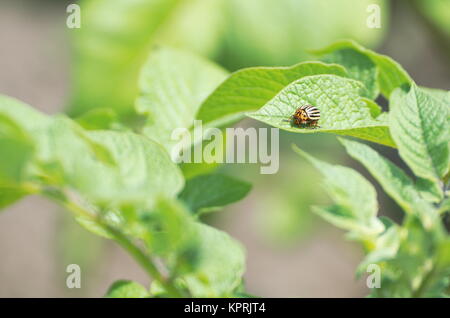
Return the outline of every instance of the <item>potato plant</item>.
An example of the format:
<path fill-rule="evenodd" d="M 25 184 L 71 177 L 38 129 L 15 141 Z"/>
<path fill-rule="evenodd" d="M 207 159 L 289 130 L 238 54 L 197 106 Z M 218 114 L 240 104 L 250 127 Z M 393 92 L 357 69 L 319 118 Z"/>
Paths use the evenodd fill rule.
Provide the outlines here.
<path fill-rule="evenodd" d="M 149 289 L 134 282 L 120 281 L 113 284 L 107 295 L 111 297 L 228 297 L 247 296 L 242 279 L 245 268 L 245 252 L 241 245 L 225 233 L 201 222 L 199 215 L 243 198 L 251 188 L 248 183 L 217 173 L 207 164 L 176 166 L 169 157 L 171 131 L 178 127 L 191 127 L 193 120 L 198 119 L 212 126 L 226 127 L 247 116 L 292 133 L 330 133 L 352 138 L 338 137 L 349 155 L 361 163 L 405 213 L 403 221 L 400 225 L 385 217 L 379 217 L 375 187 L 353 169 L 320 161 L 296 146 L 292 148 L 321 172 L 326 180 L 326 190 L 335 204 L 313 209 L 317 214 L 338 227 L 347 230 L 349 238 L 360 242 L 367 254 L 356 272 L 362 274 L 369 264 L 378 264 L 382 269 L 381 288 L 373 289 L 372 296 L 397 297 L 448 296 L 450 272 L 450 239 L 443 220 L 449 209 L 448 188 L 450 127 L 449 122 L 450 92 L 418 86 L 396 62 L 350 41 L 341 41 L 316 53 L 320 59 L 287 67 L 258 67 L 243 69 L 230 74 L 211 62 L 192 54 L 166 48 L 154 50 L 141 70 L 135 112 L 146 120 L 138 129 L 117 121 L 103 110 L 94 110 L 74 120 L 63 115 L 47 116 L 12 98 L 4 96 L 0 98 L 1 146 L 0 175 L 1 179 L 0 206 L 4 208 L 27 195 L 42 195 L 60 204 L 86 229 L 116 242 L 129 253 L 154 281 Z M 286 121 L 296 108 L 307 103 L 320 107 L 322 115 L 319 129 L 295 128 Z M 369 146 L 353 138 L 369 141 L 394 148 L 413 173 L 412 177 Z M 381 94 L 389 100 L 389 111 L 383 112 L 374 100 Z M 165 105 L 177 105 L 175 111 Z"/>
<path fill-rule="evenodd" d="M 180 127 L 192 130 L 194 121 L 199 120 L 207 127 L 228 128 L 246 118 L 294 134 L 335 134 L 349 156 L 364 166 L 403 213 L 402 222 L 395 222 L 379 211 L 375 187 L 355 169 L 321 161 L 294 144 L 291 150 L 300 155 L 298 168 L 313 167 L 323 175 L 325 191 L 333 201 L 332 205 L 311 207 L 314 213 L 348 233 L 347 237 L 361 245 L 365 255 L 355 272 L 360 279 L 374 265 L 381 269 L 379 286 L 370 290 L 370 297 L 450 297 L 450 242 L 448 216 L 450 209 L 449 190 L 450 92 L 418 85 L 398 63 L 353 41 L 343 40 L 313 52 L 313 57 L 291 66 L 243 68 L 231 73 L 205 56 L 213 56 L 217 39 L 223 28 L 219 16 L 225 1 L 192 1 L 192 12 L 175 0 L 151 1 L 137 0 L 134 7 L 128 0 L 116 0 L 114 15 L 101 15 L 111 5 L 106 1 L 83 1 L 83 22 L 90 27 L 74 30 L 73 93 L 66 113 L 49 116 L 11 97 L 0 94 L 0 209 L 4 209 L 27 196 L 40 195 L 59 204 L 84 228 L 121 246 L 144 270 L 152 280 L 151 287 L 124 280 L 113 282 L 105 297 L 254 297 L 246 291 L 244 279 L 246 255 L 245 247 L 226 233 L 204 222 L 201 215 L 216 211 L 245 197 L 251 189 L 251 184 L 216 171 L 218 163 L 175 164 L 170 156 L 173 147 L 172 132 Z M 232 21 L 231 30 L 237 40 L 231 48 L 231 58 L 241 49 L 240 63 L 264 60 L 258 53 L 266 44 L 260 39 L 249 44 L 244 35 L 264 34 L 260 29 L 240 28 L 243 18 L 238 15 Z M 297 127 L 288 120 L 297 109 L 307 103 L 320 109 L 320 126 L 314 129 Z M 271 55 L 273 64 L 293 57 L 303 49 L 301 41 L 292 41 L 284 50 Z M 375 150 L 368 142 L 395 150 L 408 169 L 404 170 Z M 227 3 L 239 12 L 252 11 L 255 4 L 232 0 Z M 278 5 L 261 9 L 261 17 L 278 9 Z M 382 96 L 390 106 L 384 111 L 377 102 Z M 184 16 L 198 18 L 199 24 L 186 24 Z M 300 186 L 307 186 L 310 180 L 292 180 Z M 191 45 L 188 50 L 174 49 L 187 43 Z M 271 23 L 256 23 L 270 31 Z M 114 36 L 104 36 L 110 28 L 115 30 Z M 375 41 L 378 33 L 371 33 L 371 40 Z M 170 25 L 181 32 L 171 33 Z M 315 19 L 305 13 L 304 19 Z"/>

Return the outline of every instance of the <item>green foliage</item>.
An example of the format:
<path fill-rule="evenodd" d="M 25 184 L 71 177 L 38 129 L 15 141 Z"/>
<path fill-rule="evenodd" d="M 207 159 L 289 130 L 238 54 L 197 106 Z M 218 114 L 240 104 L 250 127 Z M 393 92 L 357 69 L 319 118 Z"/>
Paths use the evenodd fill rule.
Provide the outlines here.
<path fill-rule="evenodd" d="M 184 179 L 179 167 L 172 162 L 163 146 L 143 136 L 126 131 L 98 130 L 85 130 L 75 122 L 61 115 L 51 117 L 38 113 L 31 108 L 7 97 L 0 96 L 0 140 L 7 150 L 7 141 L 11 140 L 15 142 L 14 152 L 0 160 L 0 189 L 0 207 L 4 208 L 27 194 L 36 193 L 47 197 L 68 209 L 82 226 L 96 234 L 116 241 L 143 267 L 162 288 L 165 296 L 177 296 L 216 297 L 231 296 L 240 285 L 245 266 L 244 252 L 241 246 L 226 234 L 197 221 L 194 213 L 233 202 L 244 197 L 249 190 L 249 184 L 224 176 L 203 176 L 208 185 L 209 201 L 195 195 L 195 189 L 191 187 L 182 192 Z M 145 297 L 149 296 L 144 288 L 132 282 L 118 282 L 111 287 L 107 297 Z M 170 276 L 163 275 L 153 261 L 156 256 L 161 258 Z M 188 211 L 177 197 L 187 200 L 187 206 L 196 210 Z"/>
<path fill-rule="evenodd" d="M 414 179 L 392 162 L 367 145 L 345 139 L 340 139 L 350 156 L 362 163 L 373 176 L 406 214 L 401 225 L 385 218 L 376 218 L 377 208 L 375 191 L 368 181 L 352 169 L 331 165 L 317 160 L 297 148 L 295 150 L 310 161 L 325 177 L 326 189 L 335 204 L 327 207 L 316 207 L 315 211 L 325 219 L 337 226 L 349 231 L 349 237 L 358 240 L 366 250 L 366 256 L 358 268 L 358 275 L 364 273 L 370 264 L 378 264 L 381 269 L 381 287 L 373 289 L 372 296 L 383 297 L 447 297 L 450 285 L 449 236 L 440 215 L 448 210 L 448 185 L 450 126 L 449 115 L 450 103 L 449 92 L 418 87 L 396 62 L 348 42 L 340 42 L 326 50 L 325 61 L 340 62 L 349 70 L 349 76 L 362 82 L 374 92 L 380 87 L 381 92 L 389 98 L 389 113 L 383 117 L 401 157 L 415 175 Z M 280 119 L 275 106 L 266 110 L 267 122 L 272 124 Z M 294 99 L 296 90 L 292 90 L 285 100 L 299 105 L 308 101 Z M 281 113 L 285 107 L 281 99 L 275 103 Z M 370 97 L 366 90 L 354 95 Z M 329 112 L 322 102 L 314 104 Z M 326 127 L 328 117 L 325 117 L 322 125 Z M 341 89 L 347 97 L 350 92 Z M 310 98 L 310 94 L 298 94 Z M 259 112 L 264 114 L 265 105 Z M 351 110 L 345 104 L 344 110 Z M 371 58 L 372 65 L 365 57 Z M 377 71 L 372 72 L 375 64 Z M 327 94 L 332 90 L 328 87 Z"/>
<path fill-rule="evenodd" d="M 390 161 L 368 146 L 357 142 L 344 139 L 339 140 L 345 147 L 349 155 L 363 164 L 373 176 L 381 185 L 386 193 L 391 196 L 406 213 L 414 214 L 415 213 L 419 214 L 423 213 L 432 215 L 434 212 L 431 206 L 421 196 L 419 191 L 411 178 L 405 172 Z"/>
<path fill-rule="evenodd" d="M 111 1 L 101 0 L 99 1 L 85 1 L 81 2 L 83 27 L 77 30 L 74 39 L 73 83 L 74 87 L 73 96 L 69 112 L 73 115 L 79 115 L 94 108 L 106 106 L 120 113 L 129 113 L 132 109 L 133 102 L 137 92 L 137 85 L 136 80 L 138 72 L 155 35 L 162 26 L 179 0 L 142 0 L 138 1 L 116 0 Z"/>
<path fill-rule="evenodd" d="M 76 122 L 84 128 L 88 130 L 113 129 L 118 129 L 122 128 L 118 124 L 119 119 L 116 113 L 112 109 L 108 108 L 95 108 L 91 110 L 76 118 Z"/>
<path fill-rule="evenodd" d="M 150 249 L 168 259 L 168 268 L 178 276 L 174 278 L 174 283 L 182 290 L 186 290 L 188 294 L 197 297 L 221 297 L 231 296 L 234 291 L 242 283 L 242 277 L 245 267 L 245 256 L 241 245 L 225 233 L 194 220 L 192 213 L 188 211 L 178 202 L 163 200 L 157 204 L 157 215 L 148 215 L 150 225 L 155 221 L 159 228 L 148 242 Z M 156 287 L 152 287 L 155 293 L 167 294 L 167 290 L 157 282 Z"/>
<path fill-rule="evenodd" d="M 220 57 L 226 65 L 235 70 L 237 66 L 254 65 L 286 65 L 306 59 L 305 50 L 324 45 L 338 38 L 350 37 L 362 41 L 367 45 L 372 46 L 379 42 L 384 34 L 384 29 L 359 28 L 365 22 L 367 5 L 375 3 L 381 6 L 383 23 L 386 22 L 389 12 L 384 0 L 346 0 L 342 3 L 330 5 L 326 0 L 285 0 L 274 2 L 270 0 L 245 1 L 213 0 L 98 0 L 94 1 L 84 0 L 80 1 L 82 28 L 71 30 L 73 34 L 72 49 L 73 53 L 72 74 L 73 91 L 68 111 L 71 116 L 78 116 L 97 108 L 109 107 L 121 123 L 134 127 L 134 102 L 139 90 L 137 80 L 142 65 L 146 59 L 149 49 L 160 45 L 186 49 L 207 57 Z M 317 20 L 317 11 L 327 18 Z M 290 13 L 287 19 L 285 12 Z"/>
<path fill-rule="evenodd" d="M 401 224 L 376 216 L 379 212 L 375 188 L 360 174 L 352 169 L 323 162 L 299 149 L 294 149 L 317 168 L 326 179 L 326 190 L 335 204 L 314 209 L 317 214 L 349 233 L 349 237 L 361 243 L 367 255 L 356 272 L 362 274 L 369 264 L 377 264 L 383 269 L 381 288 L 371 292 L 375 296 L 398 297 L 449 296 L 450 241 L 441 216 L 448 212 L 449 135 L 450 92 L 418 87 L 398 63 L 351 41 L 341 41 L 316 52 L 323 61 L 308 61 L 288 67 L 252 67 L 229 74 L 215 64 L 184 50 L 165 48 L 166 44 L 188 48 L 208 56 L 216 53 L 220 36 L 225 36 L 225 47 L 236 47 L 243 61 L 254 55 L 254 63 L 275 51 L 273 63 L 295 59 L 306 44 L 299 41 L 286 41 L 280 35 L 303 36 L 317 20 L 307 12 L 325 3 L 321 1 L 274 2 L 267 6 L 253 6 L 252 1 L 160 0 L 100 0 L 83 2 L 83 28 L 75 31 L 74 93 L 69 111 L 76 121 L 61 115 L 47 116 L 9 97 L 0 96 L 0 208 L 4 208 L 28 194 L 39 194 L 56 202 L 71 212 L 78 222 L 93 233 L 113 240 L 128 252 L 153 280 L 150 290 L 132 281 L 117 281 L 107 292 L 107 297 L 228 297 L 246 295 L 242 279 L 245 269 L 245 253 L 243 247 L 227 234 L 201 222 L 198 216 L 242 199 L 250 191 L 250 184 L 221 174 L 210 174 L 215 165 L 175 165 L 168 156 L 172 146 L 171 136 L 175 128 L 192 129 L 194 119 L 202 120 L 207 126 L 223 128 L 246 116 L 293 133 L 331 133 L 366 140 L 395 148 L 413 173 L 412 177 L 368 146 L 349 140 L 341 140 L 350 156 L 362 163 L 406 214 Z M 305 104 L 315 105 L 322 111 L 318 129 L 295 127 L 288 121 L 296 109 Z M 328 2 L 322 9 L 328 18 L 349 19 L 352 5 L 366 6 L 366 1 L 347 1 L 338 8 L 350 13 L 340 16 Z M 389 111 L 384 113 L 374 101 L 382 93 L 389 101 Z M 361 21 L 357 18 L 345 23 L 348 34 Z M 239 8 L 227 11 L 228 22 L 218 19 L 223 8 Z M 285 12 L 286 5 L 292 8 L 289 20 L 274 13 Z M 299 3 L 310 5 L 299 17 Z M 373 33 L 369 42 L 376 42 L 379 35 Z M 164 44 L 160 48 L 149 51 L 154 44 Z M 330 38 L 340 34 L 328 29 Z M 224 31 L 224 22 L 234 26 Z M 256 33 L 255 42 L 246 41 Z M 324 29 L 319 27 L 316 33 L 321 36 Z M 306 43 L 324 45 L 310 39 Z M 262 11 L 254 15 L 253 7 Z"/>
<path fill-rule="evenodd" d="M 437 229 L 431 231 L 424 228 L 422 223 L 416 218 L 412 217 L 405 220 L 404 224 L 397 229 L 399 233 L 391 237 L 390 242 L 386 242 L 385 249 L 390 245 L 391 253 L 383 259 L 375 260 L 383 267 L 381 288 L 373 290 L 373 296 L 382 297 L 448 297 L 448 286 L 449 282 L 448 278 L 450 266 L 448 259 L 449 247 L 448 240 L 441 236 L 442 232 Z"/>
<path fill-rule="evenodd" d="M 1 115 L 0 118 L 0 147 L 2 150 L 2 155 L 0 158 L 0 177 L 1 183 L 10 184 L 19 184 L 24 177 L 27 163 L 31 158 L 33 151 L 33 145 L 26 135 L 16 123 L 5 115 Z"/>
<path fill-rule="evenodd" d="M 227 73 L 215 64 L 194 55 L 179 51 L 167 49 L 158 49 L 151 54 L 141 73 L 140 80 L 140 96 L 136 103 L 137 112 L 144 115 L 148 118 L 142 132 L 147 136 L 170 148 L 172 131 L 177 128 L 190 128 L 201 103 L 215 87 L 226 78 Z"/>
<path fill-rule="evenodd" d="M 0 209 L 3 209 L 24 197 L 25 196 L 32 193 L 33 192 L 29 191 L 23 187 L 19 186 L 10 186 L 0 185 Z"/>
<path fill-rule="evenodd" d="M 377 74 L 377 66 L 368 56 L 358 51 L 351 48 L 345 48 L 332 51 L 331 53 L 325 54 L 322 58 L 323 61 L 329 63 L 336 63 L 345 66 L 349 73 L 349 77 L 364 83 L 367 90 L 366 96 L 373 99 L 377 97 L 379 93 L 379 88 L 376 80 Z"/>
<path fill-rule="evenodd" d="M 448 296 L 449 279 L 450 271 L 448 235 L 442 226 L 438 210 L 420 194 L 412 180 L 399 168 L 366 145 L 347 140 L 342 141 L 350 155 L 361 162 L 380 183 L 388 194 L 395 199 L 407 214 L 402 225 L 398 225 L 387 219 L 376 217 L 377 207 L 374 190 L 366 180 L 352 169 L 326 164 L 315 159 L 297 149 L 297 151 L 314 164 L 326 177 L 325 184 L 331 198 L 337 204 L 327 207 L 316 207 L 315 211 L 326 220 L 337 226 L 349 231 L 349 237 L 362 242 L 367 254 L 358 269 L 358 275 L 364 274 L 369 264 L 377 264 L 382 268 L 381 277 L 381 288 L 372 290 L 373 297 L 433 297 Z M 371 232 L 365 224 L 376 225 Z"/>
<path fill-rule="evenodd" d="M 133 113 L 133 105 L 138 92 L 137 78 L 142 65 L 145 61 L 150 48 L 160 44 L 186 48 L 204 55 L 212 55 L 217 48 L 222 26 L 220 15 L 223 1 L 187 0 L 103 0 L 91 1 L 85 0 L 80 2 L 83 27 L 76 30 L 73 41 L 74 61 L 72 70 L 73 94 L 69 110 L 70 115 L 77 116 L 96 108 L 108 107 L 120 115 L 121 121 L 126 121 Z"/>
<path fill-rule="evenodd" d="M 264 105 L 280 92 L 283 88 L 292 82 L 306 76 L 321 74 L 333 74 L 345 76 L 345 71 L 341 66 L 335 65 L 328 65 L 318 62 L 305 62 L 289 67 L 255 67 L 243 69 L 232 74 L 206 99 L 200 108 L 196 117 L 205 123 L 218 126 L 227 124 L 243 118 L 244 112 L 256 110 Z"/>
<path fill-rule="evenodd" d="M 110 287 L 105 296 L 107 298 L 145 298 L 149 297 L 149 292 L 141 285 L 135 282 L 126 280 L 120 280 L 113 283 Z"/>
<path fill-rule="evenodd" d="M 248 116 L 281 129 L 298 133 L 312 133 L 325 132 L 353 136 L 387 145 L 395 146 L 390 136 L 386 120 L 378 117 L 381 111 L 376 104 L 362 97 L 365 89 L 361 83 L 354 80 L 334 75 L 316 75 L 305 77 L 296 81 L 286 87 L 276 96 L 260 109 Z M 301 128 L 293 126 L 290 118 L 297 108 L 306 104 L 316 105 L 321 110 L 320 128 L 314 129 Z"/>
<path fill-rule="evenodd" d="M 245 254 L 241 245 L 225 233 L 207 225 L 200 223 L 195 223 L 195 230 L 199 238 L 200 243 L 197 247 L 197 265 L 193 271 L 183 276 L 191 294 L 197 297 L 216 297 L 223 296 L 227 297 L 232 296 L 235 290 L 240 287 L 245 269 Z"/>
<path fill-rule="evenodd" d="M 251 188 L 251 184 L 220 174 L 211 174 L 209 175 L 200 175 L 188 180 L 184 189 L 180 194 L 180 199 L 186 203 L 190 210 L 197 214 L 203 213 L 216 210 L 226 205 L 240 200 L 245 197 Z"/>
<path fill-rule="evenodd" d="M 408 93 L 398 88 L 391 97 L 391 110 L 389 119 L 391 123 L 391 129 L 392 135 L 398 146 L 400 155 L 418 177 L 422 178 L 435 183 L 438 189 L 440 181 L 448 172 L 450 161 L 449 157 L 450 125 L 450 116 L 449 111 L 450 97 L 445 100 L 436 98 L 435 96 L 413 85 Z M 441 200 L 443 195 L 440 191 L 436 200 Z"/>
<path fill-rule="evenodd" d="M 363 82 L 366 86 L 368 90 L 368 97 L 375 98 L 379 89 L 387 99 L 395 88 L 411 84 L 412 80 L 403 68 L 396 62 L 387 56 L 379 54 L 360 45 L 353 41 L 345 40 L 334 43 L 326 48 L 320 50 L 314 51 L 315 54 L 322 55 L 324 60 L 334 62 L 341 62 L 349 70 L 349 74 L 355 79 Z M 374 70 L 374 64 L 376 67 Z"/>
<path fill-rule="evenodd" d="M 287 65 L 308 59 L 306 50 L 319 47 L 341 38 L 352 38 L 370 47 L 377 45 L 388 29 L 389 19 L 389 10 L 388 1 L 378 0 L 342 0 L 338 1 L 318 0 L 281 0 L 277 1 L 269 0 L 226 0 L 227 20 L 225 39 L 225 52 L 226 64 L 233 68 L 246 66 L 263 65 Z M 382 29 L 366 28 L 367 9 L 372 3 L 380 6 Z"/>
<path fill-rule="evenodd" d="M 375 189 L 367 180 L 354 170 L 346 167 L 338 166 L 334 166 L 318 160 L 297 148 L 293 149 L 304 157 L 314 165 L 323 175 L 326 179 L 325 185 L 325 189 L 336 204 L 328 207 L 314 209 L 318 214 L 330 222 L 337 226 L 350 231 L 352 235 L 364 239 L 369 238 L 380 233 L 384 230 L 384 226 L 376 217 L 378 208 Z"/>

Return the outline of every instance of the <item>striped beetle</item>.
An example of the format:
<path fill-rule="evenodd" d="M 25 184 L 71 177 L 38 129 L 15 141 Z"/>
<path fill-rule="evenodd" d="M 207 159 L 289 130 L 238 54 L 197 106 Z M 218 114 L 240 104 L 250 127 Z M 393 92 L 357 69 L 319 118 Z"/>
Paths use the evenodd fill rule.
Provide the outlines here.
<path fill-rule="evenodd" d="M 321 126 L 318 126 L 318 122 L 320 118 L 320 113 L 319 109 L 314 106 L 310 105 L 304 105 L 300 107 L 299 107 L 291 117 L 291 122 L 292 120 L 294 124 L 299 127 L 307 127 L 316 128 Z"/>

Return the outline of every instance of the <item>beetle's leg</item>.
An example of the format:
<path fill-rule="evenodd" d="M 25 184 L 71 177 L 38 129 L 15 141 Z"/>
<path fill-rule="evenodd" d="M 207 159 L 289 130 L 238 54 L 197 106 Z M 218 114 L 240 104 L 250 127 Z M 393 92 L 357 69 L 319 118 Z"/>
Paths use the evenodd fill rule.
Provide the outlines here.
<path fill-rule="evenodd" d="M 312 124 L 314 129 L 319 128 L 321 127 L 318 125 L 318 120 L 314 121 Z"/>

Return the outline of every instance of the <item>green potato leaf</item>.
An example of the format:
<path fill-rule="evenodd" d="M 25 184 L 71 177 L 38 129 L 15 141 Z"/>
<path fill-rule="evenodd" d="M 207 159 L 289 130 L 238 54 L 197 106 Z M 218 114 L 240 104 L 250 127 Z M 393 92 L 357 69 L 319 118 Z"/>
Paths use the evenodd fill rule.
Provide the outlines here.
<path fill-rule="evenodd" d="M 378 106 L 360 95 L 365 89 L 360 82 L 334 75 L 316 75 L 302 78 L 292 83 L 286 87 L 260 109 L 255 112 L 247 114 L 248 116 L 278 128 L 292 132 L 301 133 L 313 133 L 324 132 L 357 137 L 385 145 L 395 147 L 394 143 L 390 136 L 388 125 L 383 115 L 373 118 L 373 114 L 379 114 Z M 315 105 L 321 111 L 321 118 L 319 122 L 320 128 L 313 129 L 296 127 L 289 120 L 296 109 L 305 104 Z"/>
<path fill-rule="evenodd" d="M 316 207 L 315 212 L 331 223 L 337 226 L 350 231 L 355 236 L 362 239 L 371 238 L 384 231 L 384 226 L 377 217 L 378 206 L 375 189 L 367 180 L 354 170 L 346 167 L 328 164 L 313 157 L 294 146 L 293 150 L 309 161 L 325 178 L 325 189 L 336 205 L 325 207 Z"/>
<path fill-rule="evenodd" d="M 413 82 L 407 72 L 396 62 L 387 56 L 379 54 L 362 46 L 355 42 L 350 40 L 341 40 L 323 49 L 312 51 L 318 55 L 322 55 L 325 61 L 340 62 L 349 70 L 350 76 L 363 82 L 367 87 L 371 98 L 376 95 L 379 86 L 380 91 L 386 98 L 390 98 L 390 94 L 397 88 L 406 85 L 411 85 Z M 376 65 L 376 70 L 373 69 L 373 65 Z M 366 59 L 369 59 L 373 62 L 371 63 Z"/>
<path fill-rule="evenodd" d="M 28 164 L 31 160 L 34 152 L 34 147 L 31 141 L 23 130 L 10 118 L 0 112 L 0 150 L 1 148 L 0 157 L 0 184 L 18 184 L 24 179 L 27 172 Z"/>
<path fill-rule="evenodd" d="M 431 230 L 424 228 L 423 223 L 417 218 L 411 217 L 406 219 L 400 230 L 400 238 L 394 240 L 395 244 L 399 243 L 397 252 L 395 256 L 385 260 L 381 280 L 381 288 L 377 289 L 373 289 L 372 293 L 378 297 L 441 297 L 448 286 L 448 266 L 447 251 L 441 232 L 435 229 Z"/>
<path fill-rule="evenodd" d="M 107 298 L 148 298 L 150 295 L 146 288 L 140 284 L 136 282 L 127 280 L 118 280 L 111 285 L 107 292 L 105 296 Z"/>
<path fill-rule="evenodd" d="M 391 109 L 389 118 L 390 126 L 390 130 L 393 138 L 398 146 L 400 156 L 408 165 L 417 177 L 423 178 L 435 183 L 439 186 L 440 181 L 449 171 L 450 158 L 449 153 L 450 129 L 450 119 L 449 115 L 450 103 L 450 99 L 439 98 L 425 90 L 420 88 L 413 84 L 408 92 L 398 89 L 392 94 L 391 103 Z"/>
<path fill-rule="evenodd" d="M 151 239 L 148 243 L 150 248 L 154 250 L 168 262 L 168 266 L 172 273 L 176 273 L 174 277 L 176 285 L 187 290 L 192 297 L 228 297 L 232 295 L 236 288 L 240 286 L 245 268 L 245 254 L 241 245 L 225 233 L 209 226 L 195 221 L 191 213 L 185 209 L 183 205 L 176 201 L 163 199 L 158 201 L 156 208 L 156 214 L 149 215 L 151 228 L 156 229 L 150 235 Z M 164 289 L 158 284 L 152 284 L 151 293 L 164 294 Z"/>
<path fill-rule="evenodd" d="M 50 121 L 50 117 L 34 109 L 30 106 L 22 102 L 10 97 L 4 95 L 0 95 L 0 114 L 7 117 L 23 130 L 27 132 L 32 131 L 31 135 L 38 134 L 40 130 L 46 129 Z"/>
<path fill-rule="evenodd" d="M 218 209 L 226 205 L 240 200 L 246 196 L 251 189 L 251 185 L 248 183 L 225 175 L 217 174 L 209 174 L 205 175 L 200 175 L 188 180 L 182 192 L 180 193 L 179 197 L 190 209 L 193 213 L 198 214 Z"/>
<path fill-rule="evenodd" d="M 204 224 L 196 222 L 194 228 L 200 243 L 196 248 L 197 258 L 195 270 L 187 274 L 182 277 L 190 292 L 195 297 L 231 297 L 235 289 L 239 287 L 242 282 L 242 278 L 245 271 L 245 251 L 241 244 L 226 233 Z"/>
<path fill-rule="evenodd" d="M 27 106 L 7 98 L 0 98 L 0 116 L 8 116 L 16 126 L 15 130 L 21 129 L 37 150 L 32 165 L 29 177 L 23 181 L 39 182 L 46 186 L 53 186 L 61 189 L 66 187 L 77 192 L 92 203 L 116 207 L 130 203 L 145 206 L 150 206 L 155 198 L 160 195 L 174 198 L 183 187 L 184 180 L 180 170 L 171 160 L 166 151 L 157 143 L 142 136 L 127 132 L 99 131 L 86 131 L 73 121 L 63 116 L 47 117 Z M 1 127 L 6 129 L 6 124 Z M 7 169 L 11 173 L 13 169 Z"/>
<path fill-rule="evenodd" d="M 24 188 L 19 186 L 17 187 L 0 185 L 0 210 L 1 210 L 18 201 L 27 195 L 31 193 L 31 192 Z"/>
<path fill-rule="evenodd" d="M 367 270 L 367 267 L 371 264 L 378 264 L 394 259 L 397 255 L 400 246 L 401 236 L 401 231 L 400 227 L 395 224 L 391 223 L 382 234 L 379 235 L 374 241 L 373 247 L 369 253 L 365 257 L 358 267 L 357 272 L 358 277 Z"/>
<path fill-rule="evenodd" d="M 34 190 L 24 184 L 31 175 L 37 151 L 39 145 L 34 143 L 34 139 L 29 134 L 29 130 L 36 135 L 47 125 L 47 117 L 41 114 L 30 107 L 12 98 L 6 96 L 0 95 L 0 210 L 17 201 L 26 195 L 34 192 Z"/>
<path fill-rule="evenodd" d="M 81 28 L 71 30 L 72 36 L 74 61 L 72 69 L 73 90 L 68 112 L 72 116 L 79 116 L 92 109 L 107 107 L 113 109 L 121 121 L 129 124 L 134 115 L 134 101 L 139 92 L 138 83 L 139 72 L 151 48 L 158 45 L 167 45 L 185 48 L 203 55 L 213 55 L 217 49 L 223 22 L 221 18 L 222 1 L 186 0 L 84 0 L 79 3 L 81 10 Z"/>
<path fill-rule="evenodd" d="M 414 182 L 405 172 L 390 161 L 383 157 L 370 147 L 361 143 L 340 138 L 341 143 L 344 145 L 349 155 L 363 164 L 372 175 L 380 184 L 385 192 L 408 214 L 415 214 L 419 216 L 428 224 L 435 218 L 436 212 L 434 208 L 422 198 L 420 192 Z"/>
<path fill-rule="evenodd" d="M 90 130 L 96 130 L 120 128 L 117 123 L 119 121 L 118 116 L 112 109 L 108 108 L 94 108 L 80 116 L 75 119 L 77 123 L 85 129 Z"/>
<path fill-rule="evenodd" d="M 180 170 L 171 160 L 169 156 L 162 146 L 144 137 L 131 133 L 123 133 L 107 131 L 88 132 L 89 138 L 106 148 L 111 154 L 117 165 L 117 184 L 105 183 L 105 195 L 104 199 L 113 202 L 117 200 L 121 204 L 126 203 L 127 201 L 139 203 L 141 207 L 147 206 L 151 206 L 155 199 L 162 195 L 169 197 L 175 197 L 182 188 L 184 184 L 184 180 Z M 106 174 L 110 170 L 103 164 Z M 88 182 L 92 182 L 93 179 L 86 176 Z M 90 169 L 85 171 L 88 175 L 92 169 Z"/>
<path fill-rule="evenodd" d="M 329 65 L 319 62 L 305 62 L 289 67 L 255 67 L 242 69 L 230 75 L 203 103 L 198 111 L 196 118 L 211 126 L 219 127 L 236 121 L 243 118 L 245 112 L 257 110 L 268 102 L 286 86 L 302 77 L 319 74 L 334 74 L 343 76 L 347 75 L 345 71 L 340 65 Z"/>
<path fill-rule="evenodd" d="M 171 138 L 173 131 L 177 128 L 191 128 L 198 108 L 204 99 L 226 78 L 227 72 L 215 64 L 193 54 L 171 49 L 162 48 L 153 51 L 142 70 L 140 78 L 140 96 L 136 103 L 137 112 L 147 116 L 147 122 L 142 130 L 145 135 L 157 141 L 169 149 L 174 142 Z"/>
<path fill-rule="evenodd" d="M 367 55 L 351 48 L 342 48 L 324 55 L 321 60 L 327 63 L 334 63 L 342 65 L 345 67 L 348 73 L 349 77 L 359 81 L 365 85 L 367 92 L 365 96 L 371 99 L 375 99 L 379 94 L 379 86 L 377 80 L 376 81 L 378 71 L 377 66 Z"/>
<path fill-rule="evenodd" d="M 74 88 L 69 110 L 69 115 L 78 116 L 91 109 L 107 106 L 122 114 L 129 114 L 133 109 L 134 99 L 138 91 L 137 80 L 139 69 L 151 45 L 151 40 L 180 0 L 137 0 L 133 1 L 123 0 L 106 0 L 88 1 L 80 2 L 82 27 L 73 31 L 74 35 L 73 41 L 74 59 L 72 80 Z"/>

